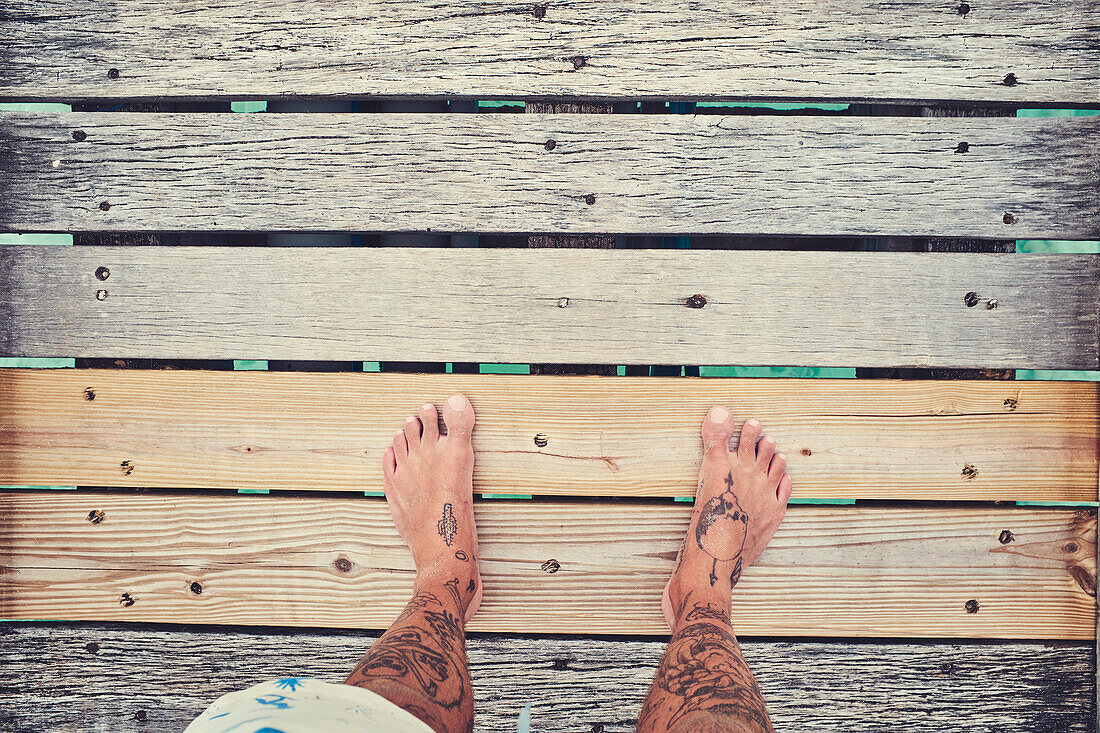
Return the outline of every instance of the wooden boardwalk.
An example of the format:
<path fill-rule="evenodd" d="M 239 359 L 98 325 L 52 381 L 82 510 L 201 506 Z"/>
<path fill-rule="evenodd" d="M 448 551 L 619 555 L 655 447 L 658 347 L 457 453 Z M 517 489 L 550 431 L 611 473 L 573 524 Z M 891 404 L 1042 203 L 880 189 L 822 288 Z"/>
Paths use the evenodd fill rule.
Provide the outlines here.
<path fill-rule="evenodd" d="M 632 730 L 666 632 L 656 604 L 690 513 L 698 465 L 698 422 L 713 403 L 761 420 L 788 456 L 798 505 L 734 596 L 734 623 L 779 729 L 817 731 L 1097 730 L 1097 543 L 1100 389 L 1095 381 L 1014 381 L 1013 369 L 1100 370 L 1100 255 L 1017 255 L 1016 240 L 1100 240 L 1100 116 L 1099 6 L 1090 0 L 864 4 L 848 0 L 769 7 L 713 0 L 655 6 L 635 0 L 256 3 L 12 0 L 0 12 L 0 102 L 61 102 L 72 110 L 0 111 L 0 233 L 69 233 L 73 248 L 0 243 L 0 357 L 75 358 L 76 369 L 0 369 L 0 664 L 9 672 L 0 731 L 180 729 L 217 695 L 281 674 L 339 678 L 407 600 L 413 567 L 379 496 L 381 453 L 396 424 L 420 403 L 464 391 L 478 411 L 475 484 L 486 597 L 469 642 L 482 731 L 512 731 L 522 705 L 533 701 L 533 729 L 604 733 Z M 700 367 L 842 367 L 860 379 L 696 379 Z M 1083 116 L 1017 118 L 1028 107 L 1085 108 Z M 267 114 L 227 114 L 241 100 L 268 100 Z M 517 364 L 532 374 L 485 374 L 479 364 Z M 265 360 L 271 372 L 231 371 L 241 359 Z"/>

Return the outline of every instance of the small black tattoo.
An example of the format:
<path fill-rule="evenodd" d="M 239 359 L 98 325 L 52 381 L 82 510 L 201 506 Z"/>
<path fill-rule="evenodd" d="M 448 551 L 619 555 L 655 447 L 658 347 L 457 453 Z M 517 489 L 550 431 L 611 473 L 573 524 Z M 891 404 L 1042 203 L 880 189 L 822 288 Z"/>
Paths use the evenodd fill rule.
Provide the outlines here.
<path fill-rule="evenodd" d="M 712 570 L 709 577 L 711 587 L 717 583 L 717 562 L 736 561 L 733 576 L 740 577 L 741 553 L 747 532 L 748 515 L 741 510 L 736 496 L 731 490 L 734 483 L 731 472 L 725 480 L 728 489 L 720 495 L 707 501 L 701 510 L 695 532 L 697 545 L 712 558 Z M 718 537 L 717 528 L 726 529 L 735 533 L 732 549 L 728 549 L 727 542 Z"/>
<path fill-rule="evenodd" d="M 694 621 L 702 619 L 709 619 L 718 620 L 728 624 L 730 620 L 727 612 L 714 604 L 708 603 L 696 603 L 693 609 L 686 617 L 685 621 Z"/>
<path fill-rule="evenodd" d="M 450 593 L 454 601 L 456 606 L 461 606 L 458 585 L 458 578 L 451 579 L 444 584 Z"/>
<path fill-rule="evenodd" d="M 443 538 L 446 545 L 451 547 L 458 532 L 458 528 L 457 521 L 452 512 L 452 504 L 445 503 L 443 509 L 442 517 L 437 526 L 439 535 Z"/>
<path fill-rule="evenodd" d="M 475 579 L 470 579 L 469 584 L 467 590 L 468 592 L 473 593 L 476 589 L 477 585 Z"/>
<path fill-rule="evenodd" d="M 464 551 L 459 550 L 454 553 L 455 558 L 461 561 L 466 562 L 470 559 Z"/>

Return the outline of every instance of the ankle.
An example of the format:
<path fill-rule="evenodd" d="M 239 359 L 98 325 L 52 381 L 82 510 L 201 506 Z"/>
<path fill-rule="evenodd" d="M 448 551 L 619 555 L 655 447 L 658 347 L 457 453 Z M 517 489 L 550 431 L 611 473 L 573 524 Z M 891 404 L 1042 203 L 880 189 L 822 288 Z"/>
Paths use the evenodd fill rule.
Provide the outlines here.
<path fill-rule="evenodd" d="M 464 617 L 480 583 L 480 576 L 475 562 L 451 564 L 441 564 L 418 570 L 414 587 L 414 595 L 428 592 L 446 606 L 453 606 L 457 609 L 458 615 Z"/>
<path fill-rule="evenodd" d="M 720 582 L 712 587 L 705 578 L 702 582 L 685 580 L 674 576 L 669 582 L 669 598 L 675 623 L 671 625 L 674 632 L 686 624 L 701 621 L 729 624 L 732 607 L 732 595 L 728 582 L 724 585 Z"/>

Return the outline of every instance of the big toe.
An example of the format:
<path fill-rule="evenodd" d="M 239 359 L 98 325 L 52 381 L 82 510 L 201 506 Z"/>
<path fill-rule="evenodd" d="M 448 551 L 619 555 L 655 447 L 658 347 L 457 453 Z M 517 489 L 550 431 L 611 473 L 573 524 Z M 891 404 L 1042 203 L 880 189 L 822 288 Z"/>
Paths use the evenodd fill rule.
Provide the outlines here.
<path fill-rule="evenodd" d="M 444 422 L 447 427 L 448 435 L 461 439 L 469 440 L 475 421 L 475 413 L 468 399 L 460 393 L 455 393 L 444 403 L 443 414 Z"/>
<path fill-rule="evenodd" d="M 720 451 L 728 451 L 730 442 L 735 428 L 735 421 L 730 411 L 721 405 L 716 405 L 710 409 L 701 427 L 701 432 L 705 452 L 710 453 Z"/>

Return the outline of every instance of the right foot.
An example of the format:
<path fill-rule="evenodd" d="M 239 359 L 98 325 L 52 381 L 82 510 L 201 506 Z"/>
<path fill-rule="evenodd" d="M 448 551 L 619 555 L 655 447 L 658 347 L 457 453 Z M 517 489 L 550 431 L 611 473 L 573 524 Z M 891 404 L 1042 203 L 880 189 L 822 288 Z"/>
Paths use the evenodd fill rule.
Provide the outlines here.
<path fill-rule="evenodd" d="M 406 418 L 403 429 L 395 434 L 392 446 L 387 448 L 383 457 L 384 491 L 397 529 L 410 548 L 417 572 L 416 593 L 427 587 L 447 588 L 467 621 L 477 612 L 482 596 L 481 579 L 477 562 L 478 542 L 472 507 L 472 477 L 474 457 L 471 439 L 475 416 L 469 401 L 461 394 L 454 394 L 444 404 L 443 416 L 448 435 L 440 437 L 437 410 L 434 404 L 423 404 L 416 415 Z"/>
<path fill-rule="evenodd" d="M 783 518 L 791 491 L 791 479 L 785 472 L 785 455 L 775 453 L 776 443 L 770 436 L 761 436 L 761 424 L 754 419 L 747 420 L 742 427 L 737 450 L 729 451 L 729 444 L 735 429 L 735 419 L 725 407 L 715 406 L 710 410 L 701 429 L 704 453 L 692 518 L 674 570 L 663 594 L 662 609 L 670 629 L 675 632 L 686 611 L 728 620 L 731 606 L 731 591 L 744 571 L 763 552 Z M 690 599 L 694 609 L 686 609 Z"/>

